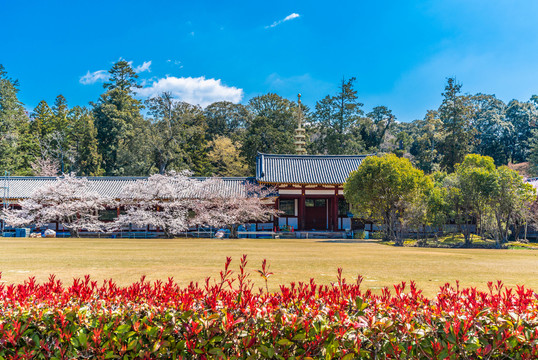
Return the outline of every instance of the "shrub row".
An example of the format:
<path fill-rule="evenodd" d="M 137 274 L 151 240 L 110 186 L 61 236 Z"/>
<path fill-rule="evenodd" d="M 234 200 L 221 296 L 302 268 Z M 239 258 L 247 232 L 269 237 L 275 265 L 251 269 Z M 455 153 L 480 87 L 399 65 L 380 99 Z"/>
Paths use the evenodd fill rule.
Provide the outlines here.
<path fill-rule="evenodd" d="M 445 285 L 433 299 L 426 298 L 415 285 L 402 283 L 376 294 L 361 290 L 361 276 L 351 284 L 342 278 L 340 268 L 336 282 L 329 285 L 318 285 L 313 281 L 281 286 L 279 291 L 268 293 L 266 289 L 254 289 L 245 268 L 247 262 L 244 256 L 237 274 L 230 270 L 230 258 L 217 279 L 181 287 L 171 279 L 151 283 L 143 279 L 126 287 L 121 287 L 109 280 L 100 285 L 89 277 L 74 280 L 72 285 L 66 286 L 52 276 L 46 283 L 39 284 L 32 278 L 19 285 L 0 285 L 0 359 L 157 359 L 221 359 L 266 359 L 360 358 L 369 359 L 494 359 L 532 359 L 538 357 L 538 301 L 536 292 L 523 287 L 505 288 L 501 283 L 489 284 L 489 291 Z M 271 274 L 264 265 L 260 272 L 265 279 Z"/>

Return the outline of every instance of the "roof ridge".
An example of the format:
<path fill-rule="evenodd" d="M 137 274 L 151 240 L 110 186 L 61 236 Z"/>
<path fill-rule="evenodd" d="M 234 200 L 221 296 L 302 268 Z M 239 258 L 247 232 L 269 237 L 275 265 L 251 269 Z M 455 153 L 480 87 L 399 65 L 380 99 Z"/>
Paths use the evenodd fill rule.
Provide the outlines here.
<path fill-rule="evenodd" d="M 78 176 L 75 178 L 85 178 L 91 181 L 92 180 L 133 180 L 148 179 L 150 176 L 103 176 L 101 177 L 97 176 L 93 176 L 88 177 L 84 176 Z M 7 179 L 10 180 L 55 180 L 63 176 L 8 176 Z M 247 177 L 188 177 L 194 179 L 211 179 L 213 178 L 225 180 L 244 180 L 255 179 L 254 175 Z"/>
<path fill-rule="evenodd" d="M 317 155 L 311 154 L 304 155 L 292 154 L 274 154 L 258 153 L 259 156 L 270 157 L 276 157 L 297 158 L 307 158 L 309 157 L 320 158 L 363 158 L 368 156 L 372 156 L 375 154 L 371 154 L 349 155 L 333 155 L 315 154 Z"/>

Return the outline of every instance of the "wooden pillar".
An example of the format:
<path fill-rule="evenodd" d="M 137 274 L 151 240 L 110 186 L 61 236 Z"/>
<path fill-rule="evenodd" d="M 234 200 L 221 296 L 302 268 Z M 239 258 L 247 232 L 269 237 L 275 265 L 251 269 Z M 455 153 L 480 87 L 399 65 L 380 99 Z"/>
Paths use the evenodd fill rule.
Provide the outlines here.
<path fill-rule="evenodd" d="M 305 206 L 305 187 L 303 184 L 301 188 L 301 193 L 299 203 L 299 217 L 298 226 L 301 230 L 305 230 L 305 215 L 306 211 Z"/>
<path fill-rule="evenodd" d="M 337 231 L 338 229 L 338 186 L 336 186 L 335 189 L 335 194 L 333 198 L 333 223 L 334 231 Z"/>
<path fill-rule="evenodd" d="M 276 231 L 279 231 L 279 218 L 278 216 L 274 216 L 274 220 L 273 221 L 274 229 L 276 229 Z M 275 202 L 274 206 L 276 210 L 279 210 L 279 198 L 278 196 L 275 200 Z"/>

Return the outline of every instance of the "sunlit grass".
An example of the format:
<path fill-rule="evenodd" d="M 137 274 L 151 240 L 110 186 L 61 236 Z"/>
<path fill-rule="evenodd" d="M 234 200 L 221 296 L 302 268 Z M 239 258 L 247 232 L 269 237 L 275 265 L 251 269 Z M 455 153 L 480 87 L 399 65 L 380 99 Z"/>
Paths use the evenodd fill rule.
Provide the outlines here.
<path fill-rule="evenodd" d="M 44 239 L 0 238 L 0 269 L 3 283 L 21 282 L 33 275 L 41 282 L 54 273 L 65 282 L 70 282 L 73 277 L 81 277 L 87 274 L 98 280 L 112 278 L 125 286 L 145 275 L 152 280 L 172 277 L 185 286 L 191 281 L 203 282 L 207 276 L 216 277 L 221 269 L 226 257 L 231 256 L 234 260 L 231 265 L 236 269 L 241 255 L 248 254 L 251 279 L 256 281 L 256 287 L 264 285 L 256 271 L 261 265 L 261 261 L 266 258 L 274 274 L 269 280 L 270 289 L 276 290 L 281 283 L 307 281 L 311 278 L 326 284 L 336 280 L 337 268 L 341 266 L 348 281 L 354 281 L 358 273 L 364 276 L 363 286 L 377 290 L 401 281 L 415 280 L 428 295 L 433 295 L 441 284 L 458 280 L 464 286 L 477 286 L 485 290 L 487 281 L 503 280 L 507 285 L 523 284 L 538 289 L 538 251 L 516 251 L 510 250 L 401 247 L 384 246 L 375 241 L 283 239 L 249 239 L 227 240 L 203 239 Z"/>

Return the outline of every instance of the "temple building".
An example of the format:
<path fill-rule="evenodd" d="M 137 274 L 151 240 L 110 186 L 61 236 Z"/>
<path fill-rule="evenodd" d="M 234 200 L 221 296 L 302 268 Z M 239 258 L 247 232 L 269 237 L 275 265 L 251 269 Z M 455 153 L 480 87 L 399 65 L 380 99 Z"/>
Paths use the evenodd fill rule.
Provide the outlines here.
<path fill-rule="evenodd" d="M 351 228 L 351 216 L 348 205 L 343 197 L 343 185 L 352 171 L 357 170 L 366 156 L 362 155 L 355 156 L 317 155 L 292 155 L 258 154 L 256 161 L 256 179 L 258 183 L 274 186 L 278 191 L 278 196 L 275 200 L 275 205 L 282 213 L 279 218 L 275 220 L 275 225 L 281 228 L 285 227 L 307 231 L 315 230 L 332 231 L 341 231 Z"/>

